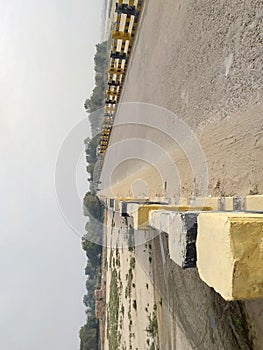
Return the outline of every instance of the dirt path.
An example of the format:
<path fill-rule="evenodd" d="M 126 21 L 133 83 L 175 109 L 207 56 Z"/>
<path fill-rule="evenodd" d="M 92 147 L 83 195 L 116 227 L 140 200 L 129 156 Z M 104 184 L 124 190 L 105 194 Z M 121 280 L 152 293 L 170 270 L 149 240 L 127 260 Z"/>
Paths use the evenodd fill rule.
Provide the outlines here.
<path fill-rule="evenodd" d="M 104 350 L 128 349 L 132 350 L 141 349 L 158 349 L 158 338 L 157 311 L 159 307 L 156 303 L 156 296 L 154 292 L 154 286 L 151 281 L 152 271 L 152 267 L 149 258 L 148 246 L 144 244 L 134 247 L 134 231 L 131 225 L 131 221 L 121 217 L 116 213 L 108 211 L 107 239 L 108 243 L 107 252 L 107 265 L 106 272 L 107 276 L 106 295 L 106 316 Z M 128 242 L 133 242 L 133 247 L 128 248 Z M 139 255 L 143 265 L 138 262 L 137 255 Z M 142 236 L 137 238 L 142 239 Z"/>

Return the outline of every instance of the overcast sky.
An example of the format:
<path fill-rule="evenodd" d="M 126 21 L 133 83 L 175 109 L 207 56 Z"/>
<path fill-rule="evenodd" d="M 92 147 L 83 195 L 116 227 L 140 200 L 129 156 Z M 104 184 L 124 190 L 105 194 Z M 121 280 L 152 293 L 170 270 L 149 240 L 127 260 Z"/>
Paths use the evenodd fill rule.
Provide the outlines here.
<path fill-rule="evenodd" d="M 71 350 L 79 348 L 78 330 L 85 321 L 84 307 L 82 300 L 85 289 L 85 280 L 84 271 L 86 260 L 77 235 L 68 227 L 57 206 L 54 182 L 54 172 L 57 156 L 61 143 L 73 126 L 86 116 L 83 106 L 84 99 L 89 96 L 94 86 L 93 58 L 95 51 L 95 44 L 101 40 L 101 22 L 102 0 L 23 0 L 0 0 L 0 135 L 1 145 L 0 192 L 1 196 L 0 209 L 0 350 Z M 83 168 L 83 181 L 86 176 Z"/>

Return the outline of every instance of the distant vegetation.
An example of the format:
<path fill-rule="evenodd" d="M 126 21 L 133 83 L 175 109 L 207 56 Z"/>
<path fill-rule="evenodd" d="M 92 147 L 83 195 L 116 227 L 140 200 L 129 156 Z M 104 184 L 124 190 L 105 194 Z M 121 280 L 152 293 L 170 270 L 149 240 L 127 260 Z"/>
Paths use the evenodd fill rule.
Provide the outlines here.
<path fill-rule="evenodd" d="M 87 165 L 86 169 L 89 175 L 88 180 L 90 184 L 89 192 L 87 192 L 83 200 L 83 205 L 84 215 L 88 217 L 88 221 L 85 228 L 86 232 L 82 240 L 82 249 L 86 252 L 87 260 L 87 264 L 85 269 L 87 294 L 84 297 L 83 302 L 86 307 L 87 321 L 85 325 L 81 328 L 79 333 L 80 339 L 80 350 L 97 350 L 99 347 L 99 325 L 98 321 L 95 317 L 95 307 L 94 290 L 100 288 L 101 278 L 102 233 L 103 211 L 103 207 L 97 195 L 97 184 L 94 173 L 95 165 L 98 159 L 97 150 L 99 144 L 103 113 L 107 74 L 107 41 L 96 45 L 96 53 L 94 58 L 95 66 L 95 87 L 90 97 L 84 102 L 84 107 L 89 115 L 89 120 L 91 125 L 92 137 L 84 140 Z"/>
<path fill-rule="evenodd" d="M 93 137 L 100 132 L 101 128 L 102 121 L 103 115 L 103 111 L 101 110 L 104 106 L 105 93 L 107 78 L 107 68 L 108 64 L 107 57 L 107 41 L 96 45 L 96 53 L 94 58 L 95 66 L 95 87 L 90 97 L 84 102 L 84 107 L 89 114 L 90 112 L 89 119 L 90 123 Z"/>

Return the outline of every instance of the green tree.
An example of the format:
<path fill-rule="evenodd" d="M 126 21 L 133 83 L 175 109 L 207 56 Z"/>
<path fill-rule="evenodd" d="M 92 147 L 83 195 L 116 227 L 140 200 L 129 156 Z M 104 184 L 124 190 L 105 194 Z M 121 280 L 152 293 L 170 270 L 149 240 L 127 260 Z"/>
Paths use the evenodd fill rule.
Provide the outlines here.
<path fill-rule="evenodd" d="M 92 194 L 91 192 L 87 192 L 83 200 L 84 215 L 101 222 L 103 217 L 103 206 L 101 203 L 101 202 L 97 196 Z"/>
<path fill-rule="evenodd" d="M 100 265 L 101 261 L 101 257 L 102 247 L 99 245 L 83 238 L 82 243 L 83 250 L 85 250 L 87 256 L 93 267 L 96 267 Z"/>
<path fill-rule="evenodd" d="M 94 58 L 95 68 L 95 86 L 90 97 L 86 99 L 84 103 L 84 107 L 87 113 L 90 113 L 89 118 L 90 123 L 93 136 L 99 132 L 101 128 L 103 116 L 104 112 L 99 110 L 104 107 L 105 94 L 107 78 L 107 68 L 108 64 L 107 53 L 107 42 L 105 42 L 96 45 L 96 53 Z"/>
<path fill-rule="evenodd" d="M 81 327 L 79 335 L 80 337 L 80 350 L 98 350 L 98 325 L 93 320 L 82 327 Z"/>

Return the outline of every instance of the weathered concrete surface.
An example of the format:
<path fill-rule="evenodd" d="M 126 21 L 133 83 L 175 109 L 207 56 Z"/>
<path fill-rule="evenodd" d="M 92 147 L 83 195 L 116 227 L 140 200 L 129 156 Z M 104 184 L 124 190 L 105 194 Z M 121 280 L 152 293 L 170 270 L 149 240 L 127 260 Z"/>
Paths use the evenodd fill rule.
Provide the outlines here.
<path fill-rule="evenodd" d="M 152 210 L 158 210 L 162 208 L 167 208 L 167 206 L 157 205 L 148 205 L 132 204 L 128 204 L 128 208 L 127 211 L 129 215 L 133 217 L 134 229 L 138 230 L 145 229 L 149 227 L 149 215 Z"/>
<path fill-rule="evenodd" d="M 262 120 L 263 110 L 262 103 L 263 99 L 262 20 L 263 5 L 261 0 L 240 1 L 234 0 L 227 2 L 208 0 L 203 1 L 189 0 L 170 0 L 158 1 L 148 0 L 145 11 L 139 37 L 133 51 L 133 57 L 130 63 L 121 102 L 135 102 L 150 103 L 168 109 L 185 121 L 197 136 L 206 157 L 209 175 L 209 186 L 208 193 L 214 196 L 223 195 L 243 195 L 263 193 L 263 164 L 262 155 L 263 139 Z M 144 149 L 140 149 L 141 159 L 128 159 L 113 172 L 105 168 L 105 176 L 112 173 L 112 184 L 116 184 L 115 194 L 125 197 L 131 190 L 131 183 L 137 179 L 132 177 L 132 170 L 136 172 L 148 165 L 143 161 Z M 162 146 L 166 143 L 155 130 L 150 130 L 139 125 L 127 125 L 113 129 L 110 144 L 133 138 L 146 139 Z M 175 158 L 180 174 L 182 195 L 190 196 L 192 190 L 193 178 L 186 159 L 180 153 Z M 163 189 L 163 184 L 154 168 L 150 167 L 139 174 L 140 178 L 147 183 L 152 198 Z M 173 197 L 174 193 L 173 181 L 174 177 L 167 168 L 167 195 Z M 116 122 L 122 122 L 123 116 L 117 113 Z M 115 152 L 114 157 L 118 158 L 119 154 Z M 129 148 L 129 144 L 121 146 Z M 131 176 L 130 181 L 124 180 Z M 177 148 L 172 143 L 171 148 Z"/>
<path fill-rule="evenodd" d="M 196 244 L 197 250 L 197 265 L 199 274 L 202 280 L 217 291 L 224 299 L 229 300 L 263 298 L 263 249 L 262 245 L 263 239 L 263 215 L 259 214 L 243 213 L 201 213 L 198 217 L 198 232 Z"/>
<path fill-rule="evenodd" d="M 211 210 L 211 207 L 203 207 L 181 206 L 177 206 L 161 204 L 145 204 L 131 203 L 127 203 L 127 214 L 133 217 L 134 229 L 139 230 L 148 228 L 151 223 L 151 213 L 157 211 L 166 212 L 164 211 L 176 212 L 199 211 L 206 211 Z M 162 226 L 160 226 L 160 230 L 161 229 L 166 232 Z M 158 228 L 157 223 L 155 227 L 157 230 Z M 162 215 L 160 215 L 160 220 L 161 219 Z"/>
<path fill-rule="evenodd" d="M 250 210 L 254 210 L 263 211 L 263 196 L 261 195 L 255 195 L 253 196 L 247 196 L 246 199 L 246 207 Z"/>
<path fill-rule="evenodd" d="M 183 268 L 191 268 L 196 267 L 196 247 L 197 225 L 197 219 L 198 213 L 194 212 L 189 212 L 187 213 L 173 213 L 173 220 L 169 227 L 168 237 L 169 247 L 169 254 L 171 259 L 178 265 Z"/>
<path fill-rule="evenodd" d="M 189 208 L 189 211 L 185 210 L 185 212 L 180 211 L 180 212 L 164 210 L 151 211 L 150 213 L 149 220 L 150 226 L 160 231 L 168 234 L 168 242 L 169 255 L 171 259 L 178 265 L 183 268 L 196 267 L 196 247 L 197 223 L 197 217 L 200 211 L 192 211 L 194 210 L 198 210 L 198 208 Z"/>
<path fill-rule="evenodd" d="M 169 218 L 165 218 L 166 213 L 168 215 L 169 212 L 184 212 L 203 211 L 207 211 L 211 210 L 211 207 L 199 207 L 185 206 L 181 206 L 155 205 L 147 205 L 143 206 L 139 206 L 137 211 L 133 213 L 135 229 L 143 229 L 147 228 L 150 224 L 150 220 L 151 214 L 152 212 L 161 210 L 164 214 L 164 215 L 160 215 L 160 229 L 164 232 L 166 232 L 165 228 L 167 228 L 166 223 L 167 225 L 167 220 L 169 220 Z M 158 226 L 154 226 L 155 229 Z"/>

